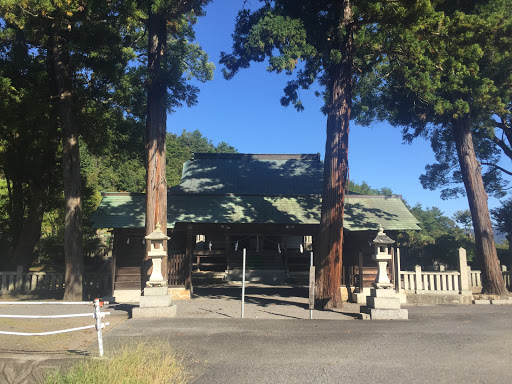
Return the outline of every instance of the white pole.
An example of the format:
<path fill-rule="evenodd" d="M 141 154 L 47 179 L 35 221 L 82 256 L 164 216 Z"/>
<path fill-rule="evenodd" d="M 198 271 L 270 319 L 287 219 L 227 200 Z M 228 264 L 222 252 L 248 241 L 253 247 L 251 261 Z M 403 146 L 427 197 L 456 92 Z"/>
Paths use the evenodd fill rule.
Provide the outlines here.
<path fill-rule="evenodd" d="M 95 298 L 94 303 L 95 309 L 96 327 L 98 340 L 99 352 L 100 357 L 103 357 L 104 352 L 103 348 L 102 329 L 100 307 L 100 300 Z"/>
<path fill-rule="evenodd" d="M 313 273 L 312 274 L 313 266 L 313 252 L 310 252 L 310 301 L 311 303 L 312 301 L 314 306 L 314 290 L 315 288 L 314 283 L 314 279 L 311 281 Z M 310 305 L 310 314 L 309 318 L 312 319 L 313 319 L 313 310 L 311 304 Z M 311 297 L 312 294 L 313 297 Z"/>
<path fill-rule="evenodd" d="M 243 252 L 243 263 L 242 282 L 242 292 L 241 311 L 241 318 L 244 318 L 244 309 L 245 289 L 245 279 L 246 259 L 246 250 L 244 247 Z"/>

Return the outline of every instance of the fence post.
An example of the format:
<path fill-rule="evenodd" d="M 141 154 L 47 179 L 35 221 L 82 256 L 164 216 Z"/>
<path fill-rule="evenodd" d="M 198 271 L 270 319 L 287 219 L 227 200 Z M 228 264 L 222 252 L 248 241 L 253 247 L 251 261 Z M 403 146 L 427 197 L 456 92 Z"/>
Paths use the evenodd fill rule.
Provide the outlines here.
<path fill-rule="evenodd" d="M 19 265 L 17 267 L 16 273 L 16 277 L 15 290 L 17 291 L 21 291 L 23 287 L 23 266 Z"/>
<path fill-rule="evenodd" d="M 104 353 L 103 344 L 102 330 L 103 326 L 101 322 L 101 307 L 102 303 L 100 303 L 100 300 L 96 298 L 94 301 L 95 312 L 96 326 L 95 326 L 97 333 L 99 352 L 100 357 L 103 357 Z"/>
<path fill-rule="evenodd" d="M 505 285 L 507 288 L 508 289 L 510 285 L 509 280 L 510 279 L 509 274 L 505 273 L 508 271 L 506 265 L 501 265 L 502 276 L 504 281 Z"/>
<path fill-rule="evenodd" d="M 469 281 L 469 268 L 468 270 L 466 251 L 462 246 L 459 250 L 459 262 L 460 284 L 459 283 L 460 290 L 460 294 L 465 295 L 472 295 L 472 292 L 470 288 Z"/>
<path fill-rule="evenodd" d="M 362 293 L 363 291 L 363 259 L 362 250 L 359 250 L 358 259 L 358 270 L 359 277 L 358 281 L 359 289 L 359 293 Z"/>
<path fill-rule="evenodd" d="M 310 252 L 310 261 L 309 282 L 309 307 L 310 313 L 309 318 L 313 320 L 313 314 L 315 298 L 315 267 L 313 264 L 313 252 Z"/>
<path fill-rule="evenodd" d="M 243 262 L 242 281 L 242 290 L 241 309 L 241 318 L 244 318 L 245 310 L 244 312 L 245 296 L 245 291 L 246 267 L 246 248 L 244 248 L 243 251 L 243 259 L 242 264 Z"/>
<path fill-rule="evenodd" d="M 420 265 L 416 265 L 415 268 L 415 292 L 416 294 L 420 294 L 424 293 L 422 278 L 422 269 Z"/>
<path fill-rule="evenodd" d="M 117 248 L 118 242 L 116 242 L 116 238 L 115 235 L 111 242 L 115 243 L 112 245 L 111 260 L 111 296 L 114 297 L 115 288 L 116 276 L 116 268 L 117 268 L 116 264 Z"/>
<path fill-rule="evenodd" d="M 396 247 L 395 264 L 395 281 L 396 293 L 400 293 L 402 289 L 401 286 L 401 276 L 400 271 L 401 273 L 400 254 L 400 248 Z"/>

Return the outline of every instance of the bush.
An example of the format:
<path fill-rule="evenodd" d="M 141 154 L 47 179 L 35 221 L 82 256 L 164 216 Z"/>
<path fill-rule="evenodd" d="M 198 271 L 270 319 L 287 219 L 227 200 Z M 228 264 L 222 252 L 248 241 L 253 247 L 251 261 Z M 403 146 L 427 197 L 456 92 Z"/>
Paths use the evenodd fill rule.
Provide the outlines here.
<path fill-rule="evenodd" d="M 63 373 L 58 371 L 50 373 L 47 377 L 45 383 L 50 384 L 74 384 L 97 383 L 109 383 L 113 384 L 122 383 L 152 384 L 175 383 L 187 383 L 187 377 L 182 362 L 169 351 L 169 346 L 162 343 L 160 344 L 141 343 L 131 347 L 127 346 L 118 351 L 111 357 L 103 359 L 89 359 L 75 365 Z"/>

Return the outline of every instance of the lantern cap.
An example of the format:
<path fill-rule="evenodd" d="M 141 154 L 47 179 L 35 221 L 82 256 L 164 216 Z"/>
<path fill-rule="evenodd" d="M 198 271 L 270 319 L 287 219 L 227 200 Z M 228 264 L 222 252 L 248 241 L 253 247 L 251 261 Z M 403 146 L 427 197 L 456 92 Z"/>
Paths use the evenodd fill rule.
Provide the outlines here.
<path fill-rule="evenodd" d="M 383 230 L 382 226 L 379 226 L 379 231 L 372 243 L 375 244 L 392 244 L 396 242 L 390 238 L 384 233 L 384 228 Z"/>
<path fill-rule="evenodd" d="M 162 232 L 160 223 L 158 222 L 156 226 L 156 229 L 149 235 L 145 236 L 145 239 L 153 241 L 162 240 L 168 240 L 171 238 Z"/>

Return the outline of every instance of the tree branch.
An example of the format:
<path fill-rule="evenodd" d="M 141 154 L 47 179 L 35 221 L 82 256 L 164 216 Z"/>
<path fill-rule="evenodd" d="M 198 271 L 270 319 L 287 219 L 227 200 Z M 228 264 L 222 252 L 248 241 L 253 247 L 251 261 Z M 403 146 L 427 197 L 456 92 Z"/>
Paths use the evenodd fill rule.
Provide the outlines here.
<path fill-rule="evenodd" d="M 503 139 L 500 139 L 495 136 L 493 136 L 492 139 L 493 142 L 502 149 L 505 155 L 511 159 L 512 159 L 512 148 L 511 148 L 505 143 Z"/>
<path fill-rule="evenodd" d="M 505 169 L 500 166 L 497 165 L 493 163 L 481 162 L 481 165 L 485 165 L 491 167 L 492 167 L 497 170 L 499 170 L 508 175 L 512 176 L 512 172 Z"/>

